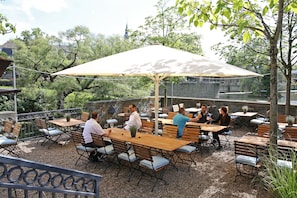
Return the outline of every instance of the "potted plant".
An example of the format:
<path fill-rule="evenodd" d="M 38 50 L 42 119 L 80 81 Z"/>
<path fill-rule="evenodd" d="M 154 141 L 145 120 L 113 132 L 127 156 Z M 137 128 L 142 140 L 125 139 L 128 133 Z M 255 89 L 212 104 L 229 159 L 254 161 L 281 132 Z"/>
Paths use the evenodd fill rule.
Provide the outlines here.
<path fill-rule="evenodd" d="M 131 137 L 135 137 L 136 136 L 137 128 L 136 126 L 132 126 L 128 129 L 130 130 Z"/>
<path fill-rule="evenodd" d="M 243 113 L 245 114 L 248 110 L 248 106 L 244 105 L 246 106 L 242 106 Z"/>
<path fill-rule="evenodd" d="M 286 122 L 288 123 L 288 126 L 292 126 L 293 125 L 295 121 L 295 117 L 290 115 L 289 114 L 286 118 Z"/>
<path fill-rule="evenodd" d="M 70 117 L 69 113 L 68 115 L 67 113 L 65 117 L 67 122 L 70 122 L 71 117 Z"/>

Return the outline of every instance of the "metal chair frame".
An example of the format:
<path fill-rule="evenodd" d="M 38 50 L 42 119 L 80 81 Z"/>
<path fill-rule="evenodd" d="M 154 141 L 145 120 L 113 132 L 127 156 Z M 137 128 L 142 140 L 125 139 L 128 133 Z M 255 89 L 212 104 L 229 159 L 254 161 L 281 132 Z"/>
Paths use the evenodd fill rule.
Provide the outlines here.
<path fill-rule="evenodd" d="M 81 160 L 83 158 L 88 162 L 89 162 L 88 158 L 89 158 L 90 153 L 96 150 L 96 148 L 91 147 L 87 147 L 82 144 L 84 144 L 84 140 L 81 132 L 76 131 L 72 131 L 71 134 L 72 139 L 77 153 L 79 156 L 75 163 L 75 167 L 78 163 L 80 159 Z M 88 164 L 87 162 L 86 167 Z"/>
<path fill-rule="evenodd" d="M 131 149 L 131 145 L 127 144 L 126 142 L 114 139 L 112 139 L 112 143 L 116 154 L 117 154 L 117 158 L 119 167 L 119 169 L 116 175 L 118 176 L 122 168 L 123 167 L 125 166 L 129 168 L 129 175 L 128 180 L 129 182 L 134 173 L 136 169 L 135 164 L 136 161 L 137 163 L 137 158 L 135 154 L 133 149 Z"/>
<path fill-rule="evenodd" d="M 169 164 L 169 159 L 167 164 L 157 168 L 154 167 L 154 155 L 152 155 L 152 151 L 151 148 L 141 145 L 136 144 L 132 144 L 133 148 L 134 148 L 135 154 L 139 159 L 139 169 L 141 173 L 140 177 L 137 184 L 138 186 L 140 182 L 144 175 L 145 174 L 149 175 L 149 176 L 157 178 L 153 184 L 151 191 L 153 192 L 154 188 L 159 180 L 165 182 L 166 185 L 167 183 L 167 181 L 163 179 L 163 178 L 166 168 Z M 141 161 L 142 162 L 143 161 L 145 160 L 151 164 L 150 166 L 152 167 L 151 169 L 146 166 L 142 165 Z M 162 158 L 167 160 L 167 159 L 162 157 Z"/>

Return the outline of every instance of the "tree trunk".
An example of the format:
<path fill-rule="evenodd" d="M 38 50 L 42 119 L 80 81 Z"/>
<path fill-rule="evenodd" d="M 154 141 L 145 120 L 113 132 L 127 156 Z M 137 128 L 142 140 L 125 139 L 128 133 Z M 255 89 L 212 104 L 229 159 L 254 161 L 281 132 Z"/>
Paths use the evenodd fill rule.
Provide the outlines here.
<path fill-rule="evenodd" d="M 276 61 L 277 53 L 277 48 L 275 44 L 271 42 L 270 59 L 270 105 L 270 143 L 273 143 L 271 144 L 276 145 L 277 141 L 277 126 L 278 108 L 277 87 L 277 59 Z"/>
<path fill-rule="evenodd" d="M 275 29 L 275 34 L 269 39 L 270 43 L 270 49 L 269 53 L 270 57 L 270 74 L 271 72 L 270 81 L 270 143 L 272 151 L 276 152 L 277 146 L 277 136 L 278 128 L 277 124 L 278 110 L 277 86 L 277 56 L 278 52 L 277 45 L 279 38 L 282 26 L 283 17 L 284 5 L 284 0 L 279 0 L 278 5 L 278 14 L 276 30 Z"/>

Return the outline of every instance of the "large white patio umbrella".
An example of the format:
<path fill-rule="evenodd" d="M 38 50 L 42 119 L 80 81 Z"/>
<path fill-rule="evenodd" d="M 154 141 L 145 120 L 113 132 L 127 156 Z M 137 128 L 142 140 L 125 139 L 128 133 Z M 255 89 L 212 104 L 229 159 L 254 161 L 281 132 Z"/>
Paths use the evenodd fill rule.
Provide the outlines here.
<path fill-rule="evenodd" d="M 52 75 L 84 76 L 146 76 L 152 78 L 155 84 L 155 111 L 158 112 L 159 106 L 158 102 L 159 96 L 159 84 L 162 79 L 172 76 L 189 76 L 212 77 L 236 77 L 257 76 L 261 76 L 261 75 L 238 67 L 191 53 L 184 51 L 167 47 L 160 45 L 153 45 L 127 51 L 102 58 L 92 61 L 57 72 Z M 158 114 L 155 113 L 155 124 L 156 130 L 158 127 Z"/>

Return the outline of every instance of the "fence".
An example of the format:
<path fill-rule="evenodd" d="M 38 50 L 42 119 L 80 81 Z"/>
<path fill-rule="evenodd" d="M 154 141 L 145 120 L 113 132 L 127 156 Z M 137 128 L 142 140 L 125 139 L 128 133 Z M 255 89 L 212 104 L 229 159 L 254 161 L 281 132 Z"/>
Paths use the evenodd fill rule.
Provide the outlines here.
<path fill-rule="evenodd" d="M 41 198 L 44 197 L 94 197 L 99 198 L 99 184 L 102 176 L 94 174 L 53 166 L 18 158 L 0 155 L 0 197 L 28 197 L 32 198 L 37 197 Z"/>
<path fill-rule="evenodd" d="M 19 139 L 20 138 L 21 139 L 39 136 L 39 132 L 34 123 L 35 118 L 42 118 L 48 120 L 60 117 L 64 117 L 65 114 L 69 114 L 74 118 L 79 118 L 81 114 L 81 109 L 77 108 L 72 108 L 70 109 L 64 109 L 48 111 L 37 112 L 27 113 L 18 114 L 17 117 L 18 117 L 18 121 L 22 123 L 22 128 Z"/>

